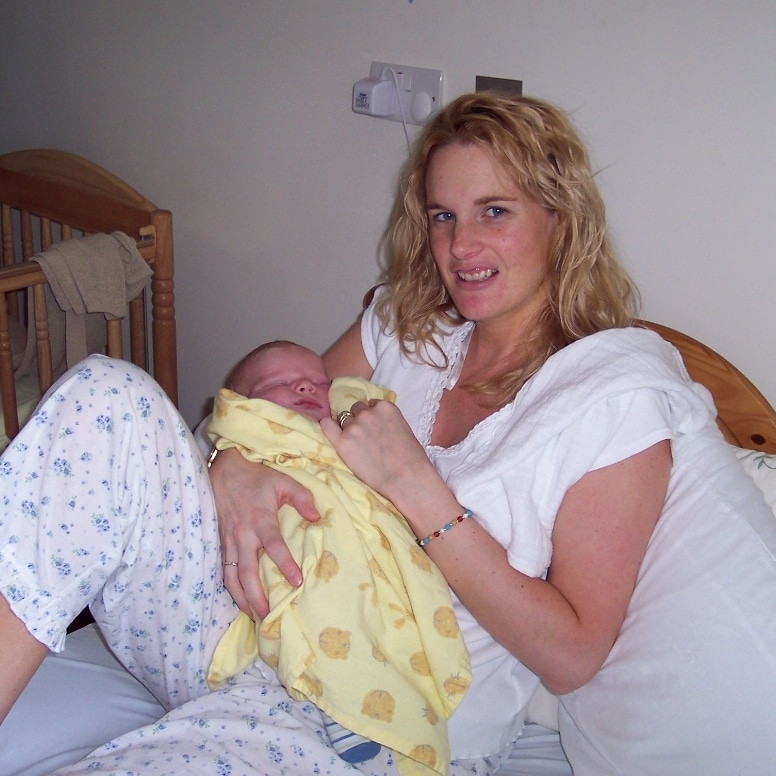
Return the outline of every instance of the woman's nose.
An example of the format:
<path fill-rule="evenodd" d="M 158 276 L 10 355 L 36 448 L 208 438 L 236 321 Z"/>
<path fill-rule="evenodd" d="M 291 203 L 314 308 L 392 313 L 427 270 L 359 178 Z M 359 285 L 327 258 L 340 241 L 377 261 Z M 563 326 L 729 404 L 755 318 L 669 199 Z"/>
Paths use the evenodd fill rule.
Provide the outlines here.
<path fill-rule="evenodd" d="M 480 242 L 476 225 L 458 220 L 454 225 L 451 244 L 451 252 L 453 256 L 459 259 L 464 259 L 476 253 L 479 247 Z"/>

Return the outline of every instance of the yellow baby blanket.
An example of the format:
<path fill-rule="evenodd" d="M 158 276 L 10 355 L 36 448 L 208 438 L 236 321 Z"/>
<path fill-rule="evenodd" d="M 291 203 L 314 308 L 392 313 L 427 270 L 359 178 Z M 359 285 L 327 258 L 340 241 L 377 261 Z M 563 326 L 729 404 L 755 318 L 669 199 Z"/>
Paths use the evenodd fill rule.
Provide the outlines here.
<path fill-rule="evenodd" d="M 247 399 L 225 388 L 217 395 L 209 433 L 219 449 L 237 447 L 246 458 L 262 462 L 288 474 L 312 491 L 322 520 L 309 524 L 290 506 L 280 507 L 282 532 L 305 577 L 300 589 L 289 585 L 266 554 L 260 557 L 260 574 L 272 608 L 269 615 L 259 623 L 240 613 L 218 645 L 207 677 L 214 689 L 259 658 L 275 669 L 293 698 L 310 700 L 343 726 L 395 750 L 398 770 L 406 776 L 446 774 L 450 758 L 446 722 L 472 681 L 468 654 L 459 630 L 447 584 L 438 570 L 416 543 L 414 534 L 392 504 L 359 481 L 346 467 L 313 419 L 261 399 Z M 390 392 L 356 377 L 335 379 L 329 395 L 334 415 L 359 400 L 394 397 Z"/>

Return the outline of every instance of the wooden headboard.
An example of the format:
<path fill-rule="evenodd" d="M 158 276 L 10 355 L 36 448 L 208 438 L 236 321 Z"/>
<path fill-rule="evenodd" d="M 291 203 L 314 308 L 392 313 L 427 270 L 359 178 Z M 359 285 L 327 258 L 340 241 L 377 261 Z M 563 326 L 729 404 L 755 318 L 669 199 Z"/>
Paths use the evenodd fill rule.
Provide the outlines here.
<path fill-rule="evenodd" d="M 50 358 L 46 348 L 47 328 L 43 289 L 46 279 L 40 265 L 28 259 L 60 240 L 101 232 L 122 232 L 135 239 L 140 253 L 153 270 L 149 294 L 143 292 L 130 303 L 129 332 L 122 332 L 120 321 L 108 321 L 107 351 L 110 356 L 123 357 L 123 342 L 129 340 L 130 360 L 153 375 L 175 404 L 178 398 L 172 221 L 171 212 L 159 208 L 113 174 L 81 157 L 58 150 L 34 149 L 0 155 L 0 217 L 2 221 L 2 260 L 0 264 L 0 387 L 8 436 L 13 437 L 15 418 L 15 387 L 6 377 L 13 372 L 8 320 L 9 315 L 24 324 L 28 323 L 23 309 L 29 288 L 34 299 L 35 334 L 38 345 L 38 366 L 41 390 L 46 390 L 51 381 Z M 145 311 L 150 306 L 150 333 Z"/>
<path fill-rule="evenodd" d="M 758 389 L 735 367 L 721 355 L 697 340 L 669 327 L 649 321 L 641 321 L 642 325 L 655 331 L 677 348 L 681 354 L 688 372 L 693 380 L 705 386 L 712 393 L 718 412 L 718 423 L 727 440 L 737 446 L 776 454 L 776 411 Z"/>

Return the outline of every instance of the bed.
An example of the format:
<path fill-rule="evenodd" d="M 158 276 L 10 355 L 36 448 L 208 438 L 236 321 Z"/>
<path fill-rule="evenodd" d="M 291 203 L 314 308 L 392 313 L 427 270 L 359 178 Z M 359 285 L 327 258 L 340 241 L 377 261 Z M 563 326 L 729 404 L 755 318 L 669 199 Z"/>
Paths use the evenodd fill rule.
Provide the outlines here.
<path fill-rule="evenodd" d="M 155 721 L 164 711 L 154 698 L 117 663 L 101 640 L 95 626 L 91 624 L 70 635 L 66 651 L 47 658 L 0 730 L 0 772 L 9 776 L 41 776 L 54 768 L 79 759 L 101 743 L 126 730 Z M 718 423 L 743 466 L 761 490 L 776 515 L 776 411 L 748 379 L 728 361 L 701 343 L 673 329 L 652 322 L 641 322 L 643 326 L 654 329 L 678 348 L 692 377 L 706 386 L 715 398 L 719 411 Z M 557 726 L 557 699 L 540 690 L 529 707 L 529 721 L 551 728 Z M 34 730 L 24 724 L 26 703 L 46 712 L 46 719 L 38 719 Z M 520 772 L 510 760 L 503 769 L 504 776 Z M 114 697 L 122 698 L 118 714 Z"/>
<path fill-rule="evenodd" d="M 0 201 L 2 205 L 3 250 L 0 271 L 0 363 L 6 430 L 15 434 L 17 386 L 13 379 L 10 329 L 31 322 L 44 353 L 40 360 L 46 364 L 46 321 L 24 309 L 28 299 L 47 283 L 44 272 L 29 259 L 54 241 L 85 233 L 121 231 L 131 236 L 153 271 L 149 302 L 145 293 L 132 302 L 128 324 L 132 333 L 110 336 L 111 354 L 124 357 L 123 342 L 130 340 L 128 357 L 153 374 L 175 403 L 177 395 L 171 216 L 106 171 L 79 157 L 56 151 L 24 151 L 0 156 Z M 0 773 L 10 776 L 38 776 L 79 758 L 121 732 L 156 720 L 164 711 L 154 698 L 114 660 L 92 623 L 70 635 L 65 652 L 47 658 L 0 729 Z M 692 377 L 710 390 L 718 406 L 720 427 L 746 469 L 776 512 L 776 411 L 750 381 L 727 360 L 698 341 L 665 326 L 645 321 L 640 324 L 653 329 L 678 348 Z M 535 722 L 553 727 L 552 698 L 538 696 L 530 710 Z M 46 388 L 52 377 L 45 369 L 36 378 L 35 395 Z M 34 726 L 28 725 L 27 709 L 33 707 L 39 715 Z"/>
<path fill-rule="evenodd" d="M 172 217 L 107 170 L 74 154 L 52 149 L 33 149 L 0 155 L 0 217 L 2 225 L 2 259 L 0 263 L 0 399 L 2 406 L 0 429 L 0 450 L 14 437 L 42 395 L 65 366 L 57 351 L 69 345 L 56 342 L 57 330 L 46 271 L 33 257 L 67 241 L 82 240 L 88 236 L 122 234 L 134 241 L 138 253 L 151 269 L 151 280 L 128 304 L 126 317 L 105 319 L 101 351 L 118 358 L 126 358 L 151 373 L 177 405 L 177 372 Z M 34 368 L 20 369 L 19 362 L 31 351 Z"/>

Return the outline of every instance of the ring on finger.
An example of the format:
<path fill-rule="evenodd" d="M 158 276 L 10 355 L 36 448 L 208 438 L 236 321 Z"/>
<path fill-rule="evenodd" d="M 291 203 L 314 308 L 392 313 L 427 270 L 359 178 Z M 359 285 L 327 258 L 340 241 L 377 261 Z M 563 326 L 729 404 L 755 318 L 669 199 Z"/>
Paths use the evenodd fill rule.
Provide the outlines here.
<path fill-rule="evenodd" d="M 224 562 L 223 565 L 224 567 L 231 566 L 236 567 L 240 564 L 237 562 L 234 561 L 230 562 Z"/>
<path fill-rule="evenodd" d="M 354 414 L 348 410 L 344 410 L 337 415 L 337 421 L 341 428 L 344 428 L 344 424 L 346 420 L 354 418 Z"/>

